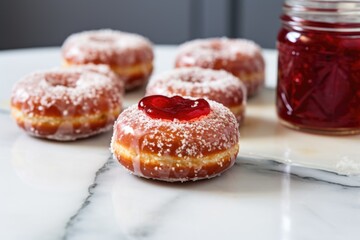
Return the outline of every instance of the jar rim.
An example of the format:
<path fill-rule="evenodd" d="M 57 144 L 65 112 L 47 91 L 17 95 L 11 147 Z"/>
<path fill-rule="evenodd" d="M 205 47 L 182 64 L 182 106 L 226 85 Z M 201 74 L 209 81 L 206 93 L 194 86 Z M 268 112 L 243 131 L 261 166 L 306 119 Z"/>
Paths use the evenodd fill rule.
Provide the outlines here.
<path fill-rule="evenodd" d="M 347 0 L 343 1 L 333 0 L 285 0 L 283 7 L 283 13 L 289 16 L 301 18 L 305 20 L 322 22 L 325 23 L 360 23 L 360 0 Z"/>
<path fill-rule="evenodd" d="M 359 0 L 285 0 L 284 5 L 291 7 L 295 7 L 299 9 L 306 10 L 312 9 L 317 10 L 324 10 L 345 11 L 355 11 L 360 9 L 360 4 Z"/>
<path fill-rule="evenodd" d="M 313 21 L 305 20 L 301 18 L 288 16 L 289 15 L 283 15 L 281 16 L 282 24 L 288 26 L 289 26 L 294 29 L 299 31 L 304 30 L 325 31 L 329 32 L 348 33 L 360 33 L 360 23 L 328 23 Z"/>
<path fill-rule="evenodd" d="M 332 0 L 285 0 L 283 7 L 284 14 L 281 18 L 284 24 L 287 24 L 295 28 L 295 27 L 306 29 L 323 31 L 346 32 L 360 32 L 360 0 L 348 0 L 344 1 Z"/>

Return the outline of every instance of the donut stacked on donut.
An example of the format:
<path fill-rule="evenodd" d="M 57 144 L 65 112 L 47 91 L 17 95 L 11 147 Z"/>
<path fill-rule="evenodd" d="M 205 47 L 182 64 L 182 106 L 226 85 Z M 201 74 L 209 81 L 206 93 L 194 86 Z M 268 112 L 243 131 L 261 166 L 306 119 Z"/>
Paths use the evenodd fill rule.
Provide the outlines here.
<path fill-rule="evenodd" d="M 137 87 L 143 85 L 151 74 L 153 69 L 153 60 L 154 56 L 151 42 L 147 39 L 139 35 L 106 29 L 102 30 L 87 31 L 70 35 L 65 41 L 62 48 L 62 54 L 66 65 L 80 65 L 92 63 L 95 64 L 107 64 L 116 73 L 117 73 L 121 80 L 125 81 L 125 88 L 129 90 Z"/>
<path fill-rule="evenodd" d="M 58 69 L 36 72 L 28 75 L 15 84 L 12 94 L 11 101 L 11 112 L 18 125 L 25 130 L 28 134 L 38 137 L 62 141 L 68 141 L 86 137 L 111 129 L 112 125 L 122 109 L 122 92 L 117 84 L 110 78 L 104 75 L 95 72 L 68 68 L 70 69 Z"/>
<path fill-rule="evenodd" d="M 174 69 L 151 78 L 146 89 L 146 95 L 159 95 L 172 96 L 174 95 L 189 96 L 196 98 L 205 98 L 219 102 L 230 109 L 237 119 L 240 124 L 244 118 L 246 103 L 246 86 L 234 76 L 226 71 L 220 70 L 205 69 L 196 67 L 190 67 L 188 68 L 182 68 Z"/>
<path fill-rule="evenodd" d="M 191 67 L 196 66 L 204 68 L 210 68 L 218 70 L 221 69 L 226 70 L 244 82 L 247 88 L 247 92 L 248 96 L 253 96 L 264 83 L 264 79 L 265 63 L 259 46 L 250 40 L 240 39 L 216 38 L 209 39 L 200 39 L 187 42 L 180 46 L 176 59 L 175 64 L 176 67 Z"/>
<path fill-rule="evenodd" d="M 133 105 L 120 114 L 114 126 L 114 131 L 111 144 L 111 149 L 116 159 L 127 169 L 138 176 L 165 181 L 184 181 L 210 178 L 218 175 L 233 165 L 239 149 L 239 137 L 238 124 L 234 115 L 223 105 L 214 101 L 201 99 L 192 99 L 175 96 L 171 98 L 159 95 L 154 95 L 143 98 L 138 105 Z"/>

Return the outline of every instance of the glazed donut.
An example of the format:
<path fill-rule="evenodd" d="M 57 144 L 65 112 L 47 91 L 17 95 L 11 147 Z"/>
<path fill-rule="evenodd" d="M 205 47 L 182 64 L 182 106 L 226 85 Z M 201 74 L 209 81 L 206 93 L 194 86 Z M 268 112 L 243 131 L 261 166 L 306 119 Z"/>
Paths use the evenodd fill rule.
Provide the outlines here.
<path fill-rule="evenodd" d="M 233 165 L 239 149 L 239 137 L 238 124 L 234 115 L 223 105 L 214 101 L 202 99 L 191 99 L 178 96 L 169 97 L 158 95 L 154 95 L 143 98 L 138 105 L 133 105 L 120 114 L 114 126 L 114 131 L 111 144 L 111 149 L 115 157 L 124 167 L 137 176 L 171 182 L 195 180 L 211 178 L 222 173 Z"/>
<path fill-rule="evenodd" d="M 98 73 L 67 68 L 68 69 L 55 69 L 36 72 L 28 75 L 15 84 L 11 98 L 11 112 L 18 125 L 26 131 L 30 135 L 38 137 L 61 141 L 69 141 L 90 136 L 110 129 L 122 109 L 122 93 L 114 82 L 109 78 L 104 75 Z"/>
<path fill-rule="evenodd" d="M 209 39 L 200 39 L 187 42 L 181 45 L 177 54 L 175 64 L 176 67 L 189 67 L 196 66 L 204 68 L 221 69 L 228 71 L 243 81 L 246 85 L 248 98 L 255 95 L 259 88 L 264 85 L 265 64 L 260 47 L 252 41 L 243 39 L 213 38 Z"/>
<path fill-rule="evenodd" d="M 89 64 L 89 63 L 98 64 L 107 64 L 125 83 L 125 88 L 128 90 L 135 88 L 142 85 L 147 81 L 153 70 L 153 60 L 154 56 L 151 42 L 147 39 L 139 35 L 106 29 L 101 30 L 87 31 L 74 34 L 68 37 L 65 41 L 62 47 L 62 55 L 66 66 Z"/>
<path fill-rule="evenodd" d="M 188 68 L 182 68 L 174 69 L 151 78 L 146 89 L 146 95 L 159 95 L 172 96 L 174 95 L 189 96 L 196 98 L 206 98 L 220 103 L 229 108 L 230 110 L 235 116 L 240 124 L 244 118 L 246 103 L 246 86 L 234 76 L 226 71 L 220 70 L 205 69 L 196 67 L 190 67 Z"/>

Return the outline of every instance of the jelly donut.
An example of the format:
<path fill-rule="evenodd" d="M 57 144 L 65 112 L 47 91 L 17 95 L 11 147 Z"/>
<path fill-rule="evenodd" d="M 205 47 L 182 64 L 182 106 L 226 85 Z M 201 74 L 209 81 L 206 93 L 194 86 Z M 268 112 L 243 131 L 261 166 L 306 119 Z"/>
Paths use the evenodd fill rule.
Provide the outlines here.
<path fill-rule="evenodd" d="M 238 124 L 234 115 L 223 105 L 214 101 L 202 99 L 191 99 L 178 96 L 169 97 L 158 95 L 144 97 L 137 105 L 133 105 L 120 114 L 114 126 L 114 131 L 111 144 L 111 149 L 115 157 L 124 167 L 137 176 L 165 181 L 185 181 L 211 178 L 222 173 L 233 165 L 239 149 L 239 137 Z"/>
<path fill-rule="evenodd" d="M 11 98 L 11 112 L 18 125 L 22 128 L 29 134 L 37 137 L 51 139 L 61 141 L 68 141 L 87 137 L 110 129 L 122 109 L 122 94 L 115 83 L 110 78 L 98 73 L 67 68 L 68 69 L 56 69 L 36 72 L 28 75 L 15 84 Z"/>
<path fill-rule="evenodd" d="M 189 96 L 196 98 L 206 98 L 220 103 L 229 108 L 230 110 L 235 116 L 240 124 L 244 118 L 246 103 L 246 86 L 234 76 L 226 71 L 220 70 L 205 69 L 196 67 L 190 67 L 188 68 L 182 68 L 174 69 L 151 78 L 146 89 L 146 95 L 159 95 L 172 96 L 174 95 Z"/>
<path fill-rule="evenodd" d="M 181 45 L 177 54 L 175 64 L 176 67 L 189 67 L 196 66 L 204 68 L 210 68 L 218 70 L 221 69 L 226 70 L 240 79 L 244 82 L 247 88 L 248 97 L 253 96 L 264 83 L 265 62 L 261 52 L 261 48 L 252 41 L 243 39 L 212 38 L 210 39 L 200 39 L 187 42 Z"/>
<path fill-rule="evenodd" d="M 147 39 L 139 35 L 106 29 L 102 30 L 87 31 L 74 34 L 68 37 L 65 41 L 62 47 L 62 55 L 66 66 L 89 64 L 89 63 L 98 64 L 107 64 L 125 83 L 125 88 L 128 90 L 135 88 L 142 85 L 147 81 L 153 70 L 153 60 L 154 56 L 151 42 Z"/>

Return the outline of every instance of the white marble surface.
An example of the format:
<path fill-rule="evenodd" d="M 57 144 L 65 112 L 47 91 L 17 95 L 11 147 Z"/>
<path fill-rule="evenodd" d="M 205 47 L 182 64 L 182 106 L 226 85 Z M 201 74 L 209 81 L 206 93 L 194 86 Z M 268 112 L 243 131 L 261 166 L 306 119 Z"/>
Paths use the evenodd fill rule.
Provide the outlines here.
<path fill-rule="evenodd" d="M 275 94 L 274 90 L 266 89 L 261 92 L 257 97 L 248 101 L 249 106 L 247 109 L 245 123 L 240 130 L 242 139 L 240 156 L 253 158 L 270 159 L 288 164 L 297 165 L 329 171 L 343 175 L 360 175 L 360 153 L 359 149 L 360 135 L 340 136 L 331 136 L 311 134 L 288 129 L 280 124 L 277 117 L 274 104 Z"/>
<path fill-rule="evenodd" d="M 125 172 L 111 157 L 108 149 L 111 133 L 106 133 L 96 137 L 71 143 L 58 143 L 29 137 L 16 127 L 8 112 L 8 101 L 12 84 L 23 75 L 34 70 L 51 67 L 60 63 L 59 49 L 55 48 L 8 51 L 0 52 L 0 210 L 0 239 L 180 239 L 360 239 L 360 176 L 342 176 L 334 173 L 291 165 L 286 165 L 269 160 L 239 157 L 235 166 L 220 177 L 207 181 L 182 184 L 171 184 L 139 179 Z M 156 70 L 161 71 L 171 68 L 175 48 L 163 46 L 157 48 Z M 268 86 L 274 85 L 276 58 L 273 51 L 266 51 L 268 67 Z M 136 101 L 138 92 L 127 96 L 128 103 Z M 243 128 L 243 138 L 250 134 Z M 271 91 L 267 90 L 263 95 L 272 95 Z M 358 153 L 355 148 L 351 148 L 356 157 Z M 258 141 L 264 141 L 265 136 Z M 302 141 L 306 141 L 305 135 Z"/>

